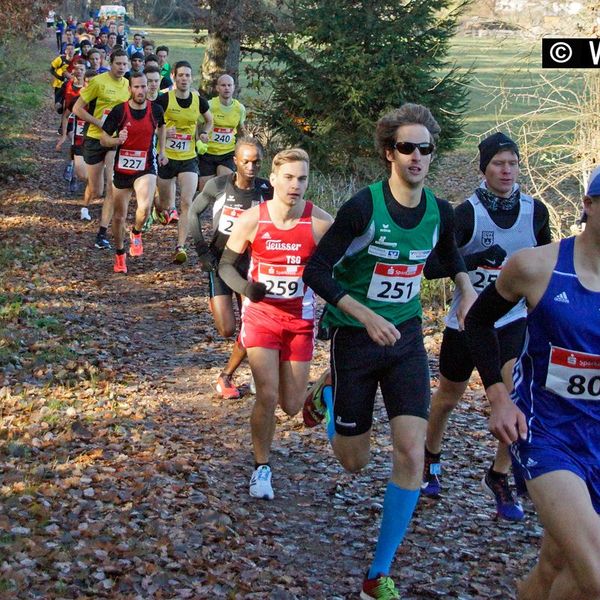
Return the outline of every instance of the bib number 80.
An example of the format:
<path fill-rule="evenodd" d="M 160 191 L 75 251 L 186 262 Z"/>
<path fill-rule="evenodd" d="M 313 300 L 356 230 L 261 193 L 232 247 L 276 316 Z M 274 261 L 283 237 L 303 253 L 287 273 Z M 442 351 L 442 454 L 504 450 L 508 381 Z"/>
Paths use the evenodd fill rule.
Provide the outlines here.
<path fill-rule="evenodd" d="M 578 396 L 586 394 L 592 397 L 600 397 L 600 376 L 596 375 L 587 380 L 585 376 L 577 374 L 579 375 L 574 375 L 569 378 L 567 389 L 568 393 L 574 396 Z"/>

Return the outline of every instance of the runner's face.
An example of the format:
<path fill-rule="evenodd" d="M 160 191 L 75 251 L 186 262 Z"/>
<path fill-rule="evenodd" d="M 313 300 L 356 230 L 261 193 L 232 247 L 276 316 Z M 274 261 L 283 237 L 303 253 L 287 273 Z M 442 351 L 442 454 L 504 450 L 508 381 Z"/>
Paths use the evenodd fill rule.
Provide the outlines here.
<path fill-rule="evenodd" d="M 84 64 L 78 63 L 74 68 L 74 75 L 78 83 L 81 84 L 83 81 L 84 76 L 86 68 Z"/>
<path fill-rule="evenodd" d="M 234 159 L 237 169 L 237 173 L 247 180 L 253 180 L 257 175 L 260 169 L 261 161 L 261 154 L 255 146 L 247 145 L 241 145 L 236 151 Z"/>
<path fill-rule="evenodd" d="M 91 65 L 91 69 L 98 70 L 101 64 L 101 57 L 99 53 L 95 52 L 89 56 L 89 60 Z"/>
<path fill-rule="evenodd" d="M 140 71 L 142 68 L 143 64 L 144 64 L 142 59 L 137 58 L 133 58 L 132 60 L 131 58 L 131 64 L 132 70 L 136 71 Z"/>
<path fill-rule="evenodd" d="M 146 98 L 147 90 L 147 81 L 145 76 L 141 77 L 137 77 L 131 80 L 129 87 L 132 101 L 137 104 L 141 105 L 145 102 Z"/>
<path fill-rule="evenodd" d="M 114 76 L 119 78 L 124 76 L 128 68 L 128 60 L 127 56 L 119 56 L 114 59 L 111 65 L 111 71 Z"/>
<path fill-rule="evenodd" d="M 159 90 L 160 80 L 160 75 L 157 73 L 148 73 L 146 76 L 147 79 L 148 93 L 149 96 L 154 97 Z"/>
<path fill-rule="evenodd" d="M 156 53 L 159 60 L 159 65 L 162 66 L 166 63 L 167 57 L 167 52 L 162 50 Z"/>
<path fill-rule="evenodd" d="M 153 46 L 149 45 L 148 45 L 144 47 L 143 51 L 145 56 L 147 56 L 154 53 L 154 49 Z"/>
<path fill-rule="evenodd" d="M 293 207 L 302 201 L 308 185 L 308 178 L 309 168 L 307 163 L 303 161 L 297 161 L 282 164 L 276 172 L 271 173 L 270 180 L 275 192 L 275 197 L 289 207 Z"/>
<path fill-rule="evenodd" d="M 391 178 L 397 177 L 410 187 L 416 188 L 422 185 L 426 176 L 427 176 L 433 155 L 421 155 L 420 151 L 416 149 L 409 155 L 404 155 L 394 149 L 386 149 L 386 155 L 391 165 Z M 430 143 L 431 139 L 428 129 L 425 126 L 418 124 L 402 125 L 397 129 L 396 133 L 395 142 Z"/>
<path fill-rule="evenodd" d="M 135 35 L 134 38 L 134 45 L 138 47 L 141 46 L 142 41 L 142 37 L 139 35 Z"/>
<path fill-rule="evenodd" d="M 519 173 L 519 160 L 517 155 L 511 150 L 506 150 L 496 154 L 491 160 L 486 168 L 485 174 L 485 178 L 488 189 L 497 196 L 502 197 L 508 197 L 511 193 Z"/>
<path fill-rule="evenodd" d="M 175 75 L 175 85 L 178 90 L 184 92 L 189 90 L 191 86 L 192 80 L 192 72 L 190 68 L 186 67 L 180 67 Z"/>
<path fill-rule="evenodd" d="M 230 76 L 222 76 L 218 81 L 216 88 L 218 94 L 221 99 L 226 100 L 230 99 L 233 95 L 235 87 L 233 80 Z"/>

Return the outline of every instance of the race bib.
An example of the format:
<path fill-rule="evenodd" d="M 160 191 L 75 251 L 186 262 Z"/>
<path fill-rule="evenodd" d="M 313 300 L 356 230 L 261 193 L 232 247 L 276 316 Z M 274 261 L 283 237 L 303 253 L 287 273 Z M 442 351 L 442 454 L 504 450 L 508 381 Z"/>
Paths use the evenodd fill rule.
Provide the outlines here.
<path fill-rule="evenodd" d="M 480 266 L 474 271 L 469 274 L 473 287 L 479 292 L 480 292 L 497 279 L 501 272 L 501 268 L 497 268 Z"/>
<path fill-rule="evenodd" d="M 121 149 L 119 153 L 118 165 L 118 169 L 122 171 L 127 171 L 140 172 L 146 170 L 147 155 L 147 151 L 129 150 Z"/>
<path fill-rule="evenodd" d="M 279 299 L 289 299 L 302 297 L 304 292 L 304 286 L 302 280 L 304 265 L 271 265 L 263 263 L 259 264 L 258 281 L 265 284 L 267 289 L 266 294 L 266 298 Z"/>
<path fill-rule="evenodd" d="M 230 234 L 235 223 L 239 217 L 244 211 L 243 209 L 239 209 L 226 206 L 223 206 L 218 225 L 218 231 L 225 234 L 229 235 Z"/>
<path fill-rule="evenodd" d="M 411 265 L 378 263 L 375 266 L 371 279 L 367 294 L 367 298 L 381 302 L 402 303 L 406 303 L 419 294 L 422 275 L 424 264 Z"/>
<path fill-rule="evenodd" d="M 231 144 L 234 139 L 234 128 L 214 127 L 212 133 L 212 141 L 219 144 Z"/>
<path fill-rule="evenodd" d="M 167 148 L 174 152 L 187 152 L 191 149 L 192 139 L 192 134 L 176 134 L 171 137 L 167 139 Z"/>
<path fill-rule="evenodd" d="M 555 346 L 551 346 L 548 368 L 545 387 L 551 391 L 565 398 L 572 400 L 600 400 L 600 356 L 586 353 L 573 351 Z"/>

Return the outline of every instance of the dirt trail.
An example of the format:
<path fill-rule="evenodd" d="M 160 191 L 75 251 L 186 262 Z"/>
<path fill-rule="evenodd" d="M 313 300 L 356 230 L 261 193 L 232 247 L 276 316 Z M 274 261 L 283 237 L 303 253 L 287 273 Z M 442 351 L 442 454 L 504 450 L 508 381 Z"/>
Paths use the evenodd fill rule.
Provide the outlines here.
<path fill-rule="evenodd" d="M 61 175 L 66 155 L 54 152 L 56 117 L 48 107 L 39 117 L 30 142 L 39 148 L 39 173 L 27 181 L 15 181 L 0 194 L 0 236 L 8 266 L 2 275 L 3 301 L 18 303 L 16 318 L 4 317 L 4 348 L 13 348 L 13 359 L 4 362 L 0 393 L 0 598 L 235 598 L 314 599 L 355 598 L 374 546 L 390 461 L 388 426 L 380 405 L 377 410 L 372 463 L 360 477 L 344 474 L 331 455 L 323 429 L 304 430 L 299 416 L 291 419 L 279 413 L 272 463 L 276 498 L 271 504 L 250 499 L 246 490 L 251 468 L 249 423 L 252 395 L 237 401 L 222 401 L 214 395 L 214 381 L 228 354 L 231 342 L 218 338 L 208 311 L 205 280 L 193 256 L 183 267 L 170 263 L 176 228 L 156 226 L 144 237 L 145 256 L 129 260 L 129 275 L 117 277 L 112 271 L 112 254 L 92 248 L 101 206 L 93 206 L 91 225 L 79 221 L 78 198 L 67 193 Z M 524 524 L 497 523 L 489 500 L 482 494 L 479 482 L 493 452 L 479 391 L 474 389 L 453 418 L 446 452 L 445 495 L 437 504 L 420 503 L 409 534 L 395 561 L 392 573 L 404 598 L 513 598 L 514 578 L 523 574 L 537 553 L 540 529 L 531 509 Z M 312 373 L 314 379 L 327 362 L 327 347 L 319 344 Z M 248 381 L 249 371 L 245 366 L 237 376 L 238 382 Z"/>

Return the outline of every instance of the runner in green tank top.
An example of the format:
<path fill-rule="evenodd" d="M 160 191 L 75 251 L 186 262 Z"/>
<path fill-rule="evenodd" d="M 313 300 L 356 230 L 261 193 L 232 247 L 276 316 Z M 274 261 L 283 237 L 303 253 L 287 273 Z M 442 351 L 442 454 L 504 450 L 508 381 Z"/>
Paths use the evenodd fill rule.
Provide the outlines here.
<path fill-rule="evenodd" d="M 324 323 L 331 329 L 331 373 L 324 374 L 306 399 L 303 414 L 306 426 L 313 426 L 326 415 L 327 433 L 337 457 L 347 471 L 359 471 L 369 462 L 372 419 L 375 395 L 380 386 L 391 427 L 393 454 L 391 476 L 385 493 L 381 527 L 374 559 L 363 582 L 360 598 L 384 600 L 400 597 L 389 574 L 394 555 L 404 536 L 418 498 L 424 459 L 423 442 L 427 424 L 430 390 L 428 364 L 421 327 L 420 285 L 425 262 L 433 247 L 463 294 L 458 316 L 462 320 L 476 296 L 455 243 L 453 211 L 449 203 L 437 199 L 424 185 L 440 128 L 428 109 L 419 105 L 407 104 L 381 118 L 377 125 L 376 140 L 378 151 L 389 170 L 389 178 L 360 191 L 341 207 L 332 226 L 320 242 L 304 273 L 304 281 L 328 302 Z"/>

